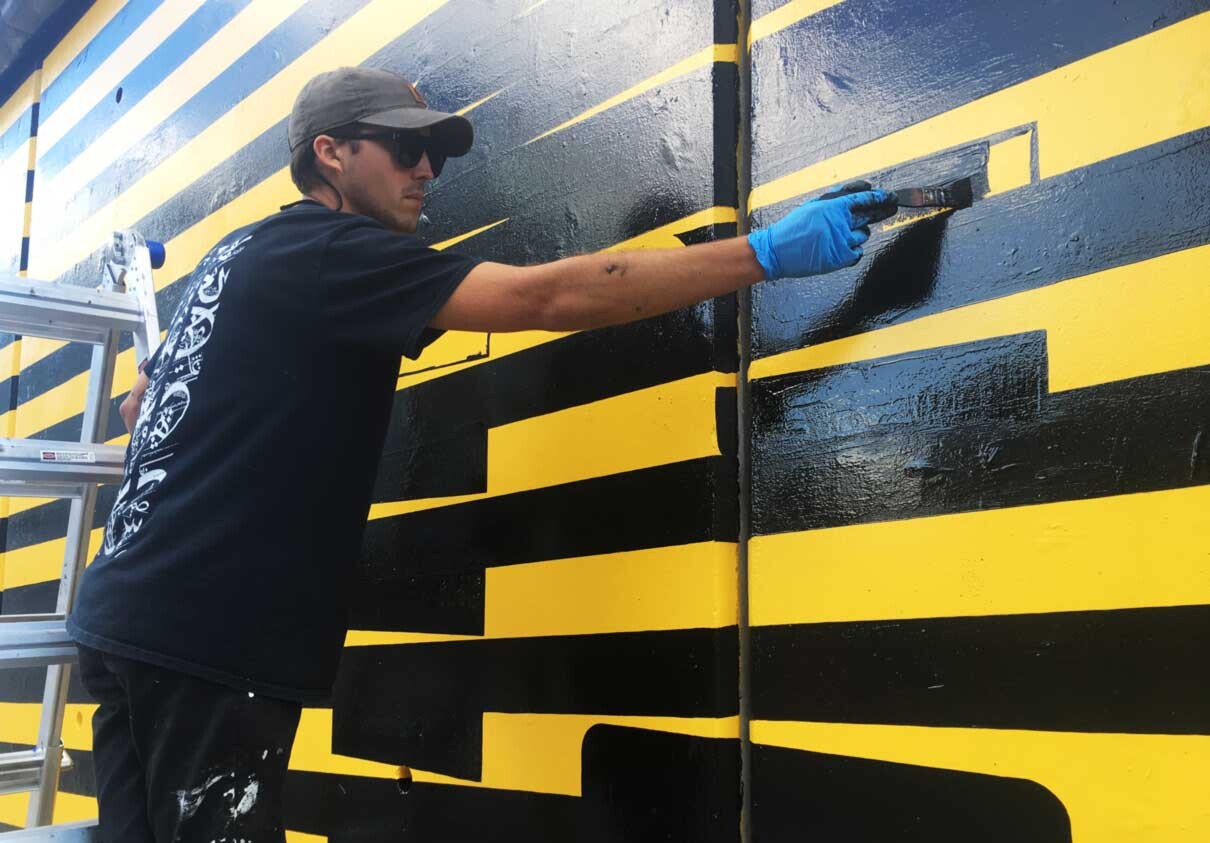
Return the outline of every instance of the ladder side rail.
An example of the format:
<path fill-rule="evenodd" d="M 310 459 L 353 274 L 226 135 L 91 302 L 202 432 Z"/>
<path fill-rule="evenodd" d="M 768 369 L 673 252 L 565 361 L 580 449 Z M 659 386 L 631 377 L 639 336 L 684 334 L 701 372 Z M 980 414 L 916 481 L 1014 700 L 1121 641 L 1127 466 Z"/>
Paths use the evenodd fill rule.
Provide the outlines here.
<path fill-rule="evenodd" d="M 61 734 L 70 674 L 70 664 L 48 666 L 37 748 L 45 751 L 42 773 L 37 790 L 31 793 L 27 816 L 27 826 L 43 826 L 51 823 L 62 761 Z M 81 497 L 72 499 L 67 531 L 67 542 L 56 608 L 58 614 L 69 615 L 74 602 L 78 578 L 86 562 L 97 496 L 96 485 L 87 485 Z M 118 342 L 118 333 L 111 330 L 104 344 L 94 347 L 80 442 L 104 442 L 108 420 Z"/>

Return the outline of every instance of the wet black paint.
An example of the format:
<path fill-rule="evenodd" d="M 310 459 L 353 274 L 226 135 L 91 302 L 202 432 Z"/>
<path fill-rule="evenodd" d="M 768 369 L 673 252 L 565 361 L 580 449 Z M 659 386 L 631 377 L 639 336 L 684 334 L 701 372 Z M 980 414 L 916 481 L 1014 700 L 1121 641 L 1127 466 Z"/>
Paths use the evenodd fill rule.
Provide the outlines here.
<path fill-rule="evenodd" d="M 738 714 L 736 629 L 730 628 L 506 639 L 346 648 L 333 698 L 333 747 L 335 752 L 478 780 L 481 766 L 482 712 L 617 714 L 683 717 L 726 717 Z"/>
<path fill-rule="evenodd" d="M 866 257 L 858 266 L 818 278 L 774 282 L 753 287 L 753 356 L 760 357 L 900 323 L 942 311 L 1042 287 L 1068 279 L 1210 243 L 1210 193 L 1199 175 L 1210 170 L 1210 129 L 1202 129 L 1001 195 L 977 199 L 972 207 L 948 214 L 935 271 L 925 278 L 911 261 L 901 268 L 902 283 L 928 295 L 911 306 L 864 312 L 860 321 L 836 319 L 884 248 L 903 237 L 899 230 L 875 234 L 866 246 Z M 925 183 L 938 174 L 958 174 L 978 159 L 946 152 L 870 175 L 870 180 L 895 185 Z M 759 212 L 757 222 L 767 222 L 796 204 L 792 201 Z"/>
<path fill-rule="evenodd" d="M 754 655 L 753 716 L 757 719 L 1113 733 L 1210 734 L 1210 678 L 1200 657 L 1210 646 L 1210 605 L 1118 610 L 755 627 L 752 633 Z"/>
<path fill-rule="evenodd" d="M 1034 332 L 757 381 L 753 385 L 753 530 L 761 534 L 1169 489 L 1210 483 L 1210 466 L 1190 462 L 1190 450 L 1200 431 L 1210 429 L 1210 367 L 1174 371 L 1057 393 L 1048 390 L 1045 334 Z"/>

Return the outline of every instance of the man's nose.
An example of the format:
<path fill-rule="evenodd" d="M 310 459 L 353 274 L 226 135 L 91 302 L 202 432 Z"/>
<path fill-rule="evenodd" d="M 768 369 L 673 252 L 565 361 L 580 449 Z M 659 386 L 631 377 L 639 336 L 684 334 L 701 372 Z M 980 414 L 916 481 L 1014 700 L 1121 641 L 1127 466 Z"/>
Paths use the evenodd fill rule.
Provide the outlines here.
<path fill-rule="evenodd" d="M 435 177 L 432 169 L 427 152 L 423 152 L 420 160 L 413 169 L 413 179 L 426 181 L 431 180 Z"/>

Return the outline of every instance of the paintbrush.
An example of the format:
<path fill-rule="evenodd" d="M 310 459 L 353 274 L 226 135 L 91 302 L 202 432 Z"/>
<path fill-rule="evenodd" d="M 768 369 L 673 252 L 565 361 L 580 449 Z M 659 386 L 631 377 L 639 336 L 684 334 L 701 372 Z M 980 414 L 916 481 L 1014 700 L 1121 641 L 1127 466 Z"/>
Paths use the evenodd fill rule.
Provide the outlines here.
<path fill-rule="evenodd" d="M 897 205 L 902 208 L 947 208 L 956 210 L 970 207 L 973 200 L 972 185 L 969 176 L 938 186 L 905 188 L 895 191 Z"/>

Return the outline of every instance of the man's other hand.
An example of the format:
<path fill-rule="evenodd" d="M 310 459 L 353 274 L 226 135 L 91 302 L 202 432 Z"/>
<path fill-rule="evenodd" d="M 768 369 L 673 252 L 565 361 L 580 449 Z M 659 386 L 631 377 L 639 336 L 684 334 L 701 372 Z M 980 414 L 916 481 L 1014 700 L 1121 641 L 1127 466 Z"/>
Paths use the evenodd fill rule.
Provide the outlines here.
<path fill-rule="evenodd" d="M 148 375 L 140 372 L 132 389 L 120 405 L 119 411 L 128 433 L 133 433 L 134 425 L 138 417 L 143 397 L 149 383 Z"/>

